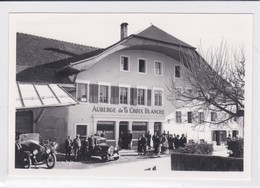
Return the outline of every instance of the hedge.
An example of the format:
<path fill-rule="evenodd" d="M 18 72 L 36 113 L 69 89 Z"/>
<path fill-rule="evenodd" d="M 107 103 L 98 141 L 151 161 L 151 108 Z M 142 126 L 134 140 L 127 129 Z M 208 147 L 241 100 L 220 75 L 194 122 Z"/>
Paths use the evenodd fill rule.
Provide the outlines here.
<path fill-rule="evenodd" d="M 204 155 L 191 154 L 183 153 L 172 153 L 171 156 L 171 169 L 176 171 L 243 171 L 243 159 L 241 158 L 225 157 L 216 156 Z"/>

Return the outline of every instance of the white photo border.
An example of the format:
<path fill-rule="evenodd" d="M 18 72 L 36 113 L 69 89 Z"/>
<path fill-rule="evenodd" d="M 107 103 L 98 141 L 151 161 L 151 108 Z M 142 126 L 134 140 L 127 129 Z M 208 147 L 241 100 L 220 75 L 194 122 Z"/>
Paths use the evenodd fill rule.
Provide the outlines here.
<path fill-rule="evenodd" d="M 0 25 L 0 37 L 1 41 L 0 46 L 0 83 L 2 89 L 0 93 L 0 117 L 1 121 L 0 142 L 0 151 L 2 154 L 0 162 L 0 187 L 21 187 L 19 186 L 34 187 L 53 187 L 53 185 L 59 185 L 56 187 L 64 187 L 64 185 L 68 185 L 72 187 L 102 187 L 106 186 L 119 187 L 123 186 L 132 187 L 152 187 L 156 185 L 156 187 L 199 187 L 203 186 L 210 187 L 230 187 L 234 186 L 239 187 L 259 187 L 259 178 L 260 163 L 258 158 L 259 157 L 259 127 L 258 129 L 259 118 L 256 113 L 260 111 L 258 104 L 260 102 L 258 98 L 260 91 L 258 84 L 260 67 L 257 63 L 260 59 L 260 41 L 259 37 L 260 31 L 260 14 L 259 10 L 260 6 L 260 2 L 37 2 L 10 3 L 4 2 L 0 2 L 0 13 L 1 20 Z M 156 177 L 151 174 L 152 179 L 140 176 L 140 178 L 133 177 L 98 177 L 90 176 L 86 178 L 82 176 L 77 175 L 73 177 L 71 176 L 74 172 L 57 176 L 61 172 L 57 171 L 47 171 L 50 176 L 46 176 L 46 171 L 39 170 L 43 175 L 37 176 L 33 175 L 35 172 L 28 171 L 24 177 L 11 175 L 9 170 L 10 152 L 10 145 L 9 140 L 13 139 L 15 135 L 9 134 L 9 125 L 14 123 L 10 115 L 14 112 L 14 107 L 10 106 L 9 102 L 12 95 L 12 89 L 9 85 L 15 78 L 15 69 L 11 68 L 9 63 L 16 60 L 9 56 L 12 50 L 9 45 L 11 37 L 9 37 L 9 23 L 10 14 L 15 13 L 51 13 L 146 13 L 162 13 L 185 14 L 189 13 L 220 14 L 251 14 L 253 17 L 253 47 L 252 49 L 253 57 L 252 65 L 246 68 L 248 74 L 246 82 L 251 83 L 246 90 L 250 100 L 247 101 L 248 107 L 245 111 L 248 114 L 246 122 L 252 123 L 252 129 L 246 130 L 252 132 L 252 139 L 248 138 L 245 144 L 252 145 L 251 153 L 244 153 L 249 159 L 245 158 L 245 162 L 252 163 L 251 167 L 246 175 L 241 177 L 236 173 L 238 179 L 221 178 L 221 180 L 215 179 L 198 179 L 197 176 L 203 176 L 207 173 L 201 172 L 195 172 L 197 177 L 194 177 L 194 172 L 177 172 L 181 175 L 176 179 Z"/>

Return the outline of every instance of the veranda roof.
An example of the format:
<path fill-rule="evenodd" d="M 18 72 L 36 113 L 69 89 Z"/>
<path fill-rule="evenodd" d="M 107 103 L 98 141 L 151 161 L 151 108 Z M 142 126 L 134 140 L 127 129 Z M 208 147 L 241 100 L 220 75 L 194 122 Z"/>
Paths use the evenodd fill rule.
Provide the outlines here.
<path fill-rule="evenodd" d="M 29 109 L 48 107 L 53 107 L 64 106 L 73 105 L 77 104 L 77 101 L 68 93 L 58 85 L 56 84 L 49 84 L 29 83 L 25 83 L 17 82 L 16 87 L 16 110 Z"/>

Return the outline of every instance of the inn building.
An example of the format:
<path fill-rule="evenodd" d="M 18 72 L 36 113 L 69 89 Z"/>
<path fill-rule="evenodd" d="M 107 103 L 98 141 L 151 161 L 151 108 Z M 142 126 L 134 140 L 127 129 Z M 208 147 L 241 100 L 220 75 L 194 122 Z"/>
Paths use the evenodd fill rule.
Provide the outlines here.
<path fill-rule="evenodd" d="M 168 131 L 172 134 L 186 134 L 188 141 L 205 141 L 219 145 L 224 143 L 228 134 L 239 136 L 243 136 L 243 128 L 235 121 L 231 121 L 228 127 L 212 127 L 207 125 L 202 129 L 195 129 L 192 117 L 192 107 L 183 106 L 178 100 L 169 100 L 169 86 L 173 79 L 181 90 L 191 89 L 185 80 L 185 69 L 181 61 L 181 54 L 196 51 L 194 47 L 182 41 L 153 25 L 136 34 L 127 35 L 128 23 L 122 23 L 120 29 L 120 41 L 104 49 L 80 45 L 21 33 L 17 33 L 17 93 L 16 102 L 20 104 L 16 106 L 16 132 L 39 132 L 43 137 L 63 143 L 68 134 L 73 138 L 78 134 L 88 136 L 105 131 L 108 142 L 113 145 L 118 145 L 120 133 L 130 130 L 133 135 L 133 146 L 136 146 L 138 137 L 149 130 L 153 135 L 156 131 L 159 135 L 164 131 Z M 28 96 L 24 88 L 30 88 L 34 96 Z M 210 117 L 213 122 L 218 115 L 212 113 Z"/>

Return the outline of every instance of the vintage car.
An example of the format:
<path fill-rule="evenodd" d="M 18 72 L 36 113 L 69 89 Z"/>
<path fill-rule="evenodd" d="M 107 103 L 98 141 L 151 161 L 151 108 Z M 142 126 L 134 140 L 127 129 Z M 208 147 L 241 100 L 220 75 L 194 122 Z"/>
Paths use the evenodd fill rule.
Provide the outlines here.
<path fill-rule="evenodd" d="M 94 139 L 94 146 L 92 150 L 90 148 L 89 151 L 89 158 L 94 158 L 99 160 L 103 162 L 105 162 L 109 160 L 118 160 L 120 156 L 119 153 L 119 151 L 117 147 L 107 145 L 106 140 L 106 138 L 98 136 L 95 136 L 91 139 Z"/>
<path fill-rule="evenodd" d="M 39 138 L 39 134 L 35 133 L 29 133 L 27 134 L 21 134 L 16 142 L 15 155 L 15 164 L 16 168 L 30 168 L 32 164 L 33 165 L 39 165 L 46 164 L 49 169 L 54 168 L 56 162 L 55 147 L 56 146 L 52 145 L 49 141 L 43 141 L 40 145 Z"/>

